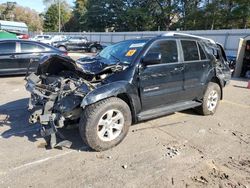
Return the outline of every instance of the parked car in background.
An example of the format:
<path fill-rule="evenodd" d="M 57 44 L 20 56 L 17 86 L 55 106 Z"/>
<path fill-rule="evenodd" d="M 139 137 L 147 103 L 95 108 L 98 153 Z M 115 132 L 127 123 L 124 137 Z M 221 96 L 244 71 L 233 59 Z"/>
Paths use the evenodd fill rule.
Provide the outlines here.
<path fill-rule="evenodd" d="M 57 42 L 67 40 L 68 37 L 63 35 L 54 35 L 52 36 L 48 35 L 44 35 L 44 38 L 43 39 L 38 37 L 35 41 L 37 41 L 50 45 L 52 45 L 53 42 Z M 45 37 L 46 36 L 48 37 Z"/>
<path fill-rule="evenodd" d="M 66 53 L 58 49 L 42 43 L 33 41 L 25 40 L 14 39 L 6 40 L 8 39 L 4 40 L 0 40 L 0 75 L 24 74 L 26 73 L 28 67 L 30 66 L 30 71 L 35 71 L 38 65 L 38 63 L 41 57 L 45 55 L 56 54 L 62 55 L 66 55 Z"/>
<path fill-rule="evenodd" d="M 53 42 L 52 45 L 53 46 L 59 48 L 60 50 L 69 51 L 85 51 L 93 53 L 95 53 L 102 50 L 103 49 L 102 45 L 98 42 L 92 42 L 88 41 L 86 37 L 80 36 L 73 36 L 75 37 L 71 37 L 66 40 L 62 41 Z"/>
<path fill-rule="evenodd" d="M 35 41 L 42 42 L 45 40 L 48 40 L 52 37 L 49 35 L 36 35 L 36 36 L 30 39 L 31 40 Z"/>
<path fill-rule="evenodd" d="M 68 39 L 68 37 L 64 35 L 54 35 L 53 37 L 52 35 L 50 39 L 47 39 L 40 42 L 42 42 L 47 44 L 52 45 L 53 41 L 54 42 L 64 41 Z"/>
<path fill-rule="evenodd" d="M 27 34 L 18 34 L 17 37 L 19 39 L 29 39 L 29 35 Z"/>

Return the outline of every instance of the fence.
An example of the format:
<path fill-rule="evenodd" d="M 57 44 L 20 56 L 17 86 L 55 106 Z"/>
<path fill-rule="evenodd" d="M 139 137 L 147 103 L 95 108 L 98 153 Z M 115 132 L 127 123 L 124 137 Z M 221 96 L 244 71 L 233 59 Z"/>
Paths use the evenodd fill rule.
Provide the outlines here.
<path fill-rule="evenodd" d="M 239 39 L 247 36 L 250 35 L 250 29 L 234 29 L 232 30 L 205 30 L 183 31 L 178 31 L 178 32 L 197 35 L 200 36 L 210 38 L 222 44 L 224 47 L 228 56 L 236 56 L 239 42 Z M 162 31 L 145 31 L 143 32 L 64 32 L 58 33 L 54 32 L 54 33 L 49 32 L 44 34 L 54 35 L 58 35 L 77 36 L 82 35 L 87 37 L 89 41 L 98 41 L 102 43 L 113 43 L 128 39 L 136 38 L 141 37 L 151 37 L 159 35 L 166 32 Z"/>

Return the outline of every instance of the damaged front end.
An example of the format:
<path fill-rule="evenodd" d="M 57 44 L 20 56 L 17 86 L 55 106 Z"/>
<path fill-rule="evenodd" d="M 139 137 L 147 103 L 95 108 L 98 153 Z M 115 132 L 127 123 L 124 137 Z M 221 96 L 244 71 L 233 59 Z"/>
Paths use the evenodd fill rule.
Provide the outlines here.
<path fill-rule="evenodd" d="M 97 83 L 92 83 L 88 81 L 89 77 L 79 70 L 74 61 L 68 58 L 60 56 L 49 56 L 42 60 L 38 68 L 37 73 L 33 73 L 26 77 L 27 82 L 26 85 L 26 90 L 31 93 L 31 97 L 29 101 L 29 110 L 31 111 L 30 120 L 29 118 L 30 123 L 41 123 L 41 134 L 51 147 L 63 146 L 64 144 L 71 145 L 71 143 L 67 142 L 58 130 L 60 128 L 74 124 L 78 124 L 80 118 L 81 110 L 80 104 L 84 97 L 95 88 Z M 60 143 L 58 139 L 64 140 Z"/>

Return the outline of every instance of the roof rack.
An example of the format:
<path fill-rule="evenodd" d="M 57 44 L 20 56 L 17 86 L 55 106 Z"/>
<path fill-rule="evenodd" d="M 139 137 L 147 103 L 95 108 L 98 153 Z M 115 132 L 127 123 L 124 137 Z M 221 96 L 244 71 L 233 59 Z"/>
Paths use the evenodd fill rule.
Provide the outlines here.
<path fill-rule="evenodd" d="M 173 32 L 169 32 L 161 34 L 161 36 L 183 36 L 197 38 L 203 40 L 204 40 L 213 44 L 217 44 L 216 43 L 214 40 L 207 38 L 194 35 L 190 34 L 183 33 Z"/>

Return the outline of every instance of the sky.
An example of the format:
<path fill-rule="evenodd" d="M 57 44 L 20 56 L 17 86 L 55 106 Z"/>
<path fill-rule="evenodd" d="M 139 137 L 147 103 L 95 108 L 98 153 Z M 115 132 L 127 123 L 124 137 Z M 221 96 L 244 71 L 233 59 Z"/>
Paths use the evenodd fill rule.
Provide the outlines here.
<path fill-rule="evenodd" d="M 40 13 L 44 11 L 45 7 L 43 3 L 43 0 L 0 0 L 0 4 L 8 2 L 15 2 L 20 5 L 26 7 L 30 7 L 28 8 L 34 9 L 38 12 Z M 73 2 L 76 0 L 65 0 L 71 5 L 69 6 L 73 6 Z"/>

